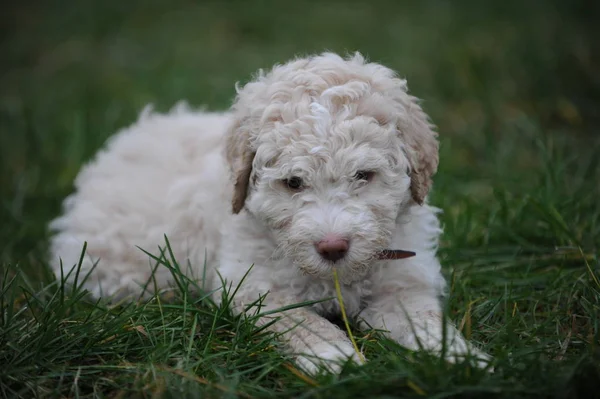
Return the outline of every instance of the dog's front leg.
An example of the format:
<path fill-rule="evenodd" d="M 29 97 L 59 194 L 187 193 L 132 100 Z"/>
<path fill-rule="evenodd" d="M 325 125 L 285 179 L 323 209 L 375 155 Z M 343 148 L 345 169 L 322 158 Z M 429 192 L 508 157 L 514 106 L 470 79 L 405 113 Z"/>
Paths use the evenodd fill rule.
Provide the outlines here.
<path fill-rule="evenodd" d="M 268 329 L 276 334 L 281 340 L 285 342 L 288 350 L 296 356 L 296 360 L 299 366 L 309 373 L 316 373 L 322 366 L 333 372 L 339 372 L 346 361 L 351 359 L 358 363 L 361 362 L 351 343 L 343 331 L 308 307 L 300 307 L 279 312 L 278 309 L 302 302 L 299 298 L 272 292 L 266 296 L 265 301 L 261 306 L 260 313 L 265 315 L 260 318 L 257 324 L 262 325 L 271 323 Z"/>
<path fill-rule="evenodd" d="M 400 344 L 412 350 L 417 350 L 421 349 L 440 354 L 444 352 L 447 360 L 452 361 L 463 358 L 470 354 L 476 358 L 478 366 L 485 367 L 489 357 L 470 345 L 466 341 L 452 323 L 447 323 L 444 327 L 440 302 L 435 291 L 425 287 L 417 287 L 409 289 L 391 288 L 381 290 L 381 294 L 374 297 L 361 314 L 364 321 L 373 328 L 385 331 L 388 336 Z"/>

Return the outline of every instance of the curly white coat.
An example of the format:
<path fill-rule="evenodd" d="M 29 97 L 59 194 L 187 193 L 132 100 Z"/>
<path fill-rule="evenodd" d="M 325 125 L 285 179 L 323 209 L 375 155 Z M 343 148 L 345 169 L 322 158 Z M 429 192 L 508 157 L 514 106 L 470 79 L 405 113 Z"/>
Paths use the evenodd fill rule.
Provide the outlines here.
<path fill-rule="evenodd" d="M 61 261 L 66 269 L 77 263 L 84 242 L 88 243 L 82 274 L 99 262 L 85 286 L 96 296 L 139 293 L 148 280 L 155 263 L 136 246 L 155 253 L 167 234 L 177 259 L 193 278 L 200 279 L 207 264 L 207 285 L 212 289 L 222 286 L 219 275 L 234 286 L 253 267 L 236 296 L 237 309 L 267 293 L 263 312 L 296 303 L 335 296 L 332 269 L 339 271 L 346 311 L 370 326 L 388 331 L 389 336 L 404 346 L 439 351 L 442 346 L 441 298 L 445 285 L 435 253 L 440 229 L 435 209 L 425 203 L 438 160 L 436 136 L 416 99 L 407 93 L 406 82 L 381 65 L 366 62 L 360 54 L 344 59 L 330 52 L 316 56 L 297 59 L 259 75 L 240 90 L 230 113 L 193 112 L 184 103 L 165 115 L 146 109 L 135 124 L 117 133 L 76 178 L 76 192 L 64 201 L 64 214 L 50 224 L 57 233 L 51 240 L 52 265 L 59 276 Z M 324 360 L 358 359 L 346 334 L 325 318 L 340 311 L 337 299 L 287 311 L 270 328 L 283 336 L 302 367 L 313 372 L 319 363 L 311 360 L 313 354 Z M 350 245 L 347 255 L 335 263 L 322 258 L 314 247 L 327 233 L 346 238 Z M 454 327 L 448 325 L 448 356 L 452 358 L 472 351 Z M 377 253 L 386 248 L 415 251 L 416 257 L 402 260 L 378 260 Z M 160 268 L 154 274 L 161 288 L 171 282 L 168 269 Z M 284 182 L 294 176 L 303 180 L 301 189 L 291 190 Z M 355 178 L 358 171 L 372 172 L 370 181 Z"/>

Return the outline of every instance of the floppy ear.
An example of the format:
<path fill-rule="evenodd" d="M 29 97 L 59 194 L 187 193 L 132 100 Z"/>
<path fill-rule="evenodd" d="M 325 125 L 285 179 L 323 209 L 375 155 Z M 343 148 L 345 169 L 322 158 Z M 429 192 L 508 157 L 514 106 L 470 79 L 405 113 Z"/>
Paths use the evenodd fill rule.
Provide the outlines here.
<path fill-rule="evenodd" d="M 227 133 L 226 140 L 226 158 L 232 174 L 234 186 L 232 202 L 232 209 L 233 213 L 237 214 L 243 209 L 246 198 L 249 185 L 249 181 L 252 169 L 252 164 L 255 154 L 250 145 L 250 130 L 242 118 L 241 120 L 236 120 Z"/>
<path fill-rule="evenodd" d="M 436 173 L 439 160 L 439 144 L 437 138 L 437 133 L 435 133 L 428 117 L 418 103 L 418 99 L 412 96 L 408 96 L 408 101 L 403 104 L 404 111 L 402 116 L 399 120 L 397 128 L 407 147 L 407 154 L 411 167 L 411 193 L 415 202 L 422 205 L 432 185 L 432 176 Z"/>

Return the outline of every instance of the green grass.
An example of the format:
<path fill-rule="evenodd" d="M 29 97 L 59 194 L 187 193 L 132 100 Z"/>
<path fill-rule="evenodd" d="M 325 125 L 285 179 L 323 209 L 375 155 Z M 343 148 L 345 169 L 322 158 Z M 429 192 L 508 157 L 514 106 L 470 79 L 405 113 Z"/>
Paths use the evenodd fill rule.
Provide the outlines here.
<path fill-rule="evenodd" d="M 300 0 L 294 2 L 240 1 L 203 2 L 142 0 L 61 2 L 50 0 L 6 3 L 0 17 L 0 395 L 4 397 L 320 397 L 384 398 L 425 395 L 435 397 L 600 397 L 600 151 L 599 6 L 586 1 L 475 2 L 424 1 L 407 3 L 383 1 L 337 3 Z M 115 130 L 133 121 L 140 109 L 150 101 L 163 111 L 182 98 L 217 109 L 226 108 L 234 94 L 233 82 L 246 80 L 257 69 L 294 56 L 327 49 L 340 52 L 357 50 L 401 72 L 440 129 L 441 164 L 431 202 L 443 209 L 444 234 L 440 255 L 451 287 L 448 314 L 468 337 L 494 356 L 494 374 L 461 365 L 451 366 L 423 353 L 411 353 L 371 332 L 356 334 L 369 362 L 363 367 L 348 366 L 341 376 L 322 375 L 310 380 L 298 374 L 271 335 L 255 326 L 256 315 L 239 317 L 194 291 L 168 256 L 163 259 L 181 283 L 168 301 L 157 298 L 132 304 L 89 302 L 80 291 L 65 288 L 51 276 L 46 263 L 47 222 L 59 213 L 61 200 L 70 192 L 77 171 Z"/>

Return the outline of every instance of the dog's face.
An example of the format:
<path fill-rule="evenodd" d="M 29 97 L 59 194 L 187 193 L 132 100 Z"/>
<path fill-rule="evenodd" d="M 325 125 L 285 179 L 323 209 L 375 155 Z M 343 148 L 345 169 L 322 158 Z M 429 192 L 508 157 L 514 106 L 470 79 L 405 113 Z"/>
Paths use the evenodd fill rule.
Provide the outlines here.
<path fill-rule="evenodd" d="M 406 92 L 405 82 L 395 78 L 390 70 L 375 64 L 366 64 L 359 55 L 348 61 L 329 53 L 315 58 L 300 60 L 281 66 L 242 89 L 234 106 L 238 118 L 228 137 L 227 155 L 235 180 L 233 210 L 238 213 L 243 207 L 268 227 L 277 245 L 276 257 L 284 257 L 306 274 L 330 278 L 334 266 L 343 282 L 350 282 L 363 278 L 380 252 L 388 247 L 399 215 L 411 201 L 422 202 L 428 190 L 431 175 L 437 165 L 437 142 L 421 109 Z"/>
<path fill-rule="evenodd" d="M 402 143 L 392 127 L 379 125 L 373 118 L 360 116 L 333 123 L 327 109 L 321 109 L 317 114 L 301 118 L 289 124 L 276 124 L 260 136 L 255 158 L 255 167 L 251 176 L 253 186 L 251 194 L 246 201 L 246 209 L 269 227 L 277 242 L 279 251 L 274 255 L 285 257 L 307 274 L 331 276 L 331 267 L 336 266 L 344 280 L 360 278 L 381 250 L 388 248 L 395 221 L 402 204 L 406 204 L 410 198 L 408 162 L 402 151 Z M 313 104 L 313 108 L 320 108 L 320 104 Z"/>

